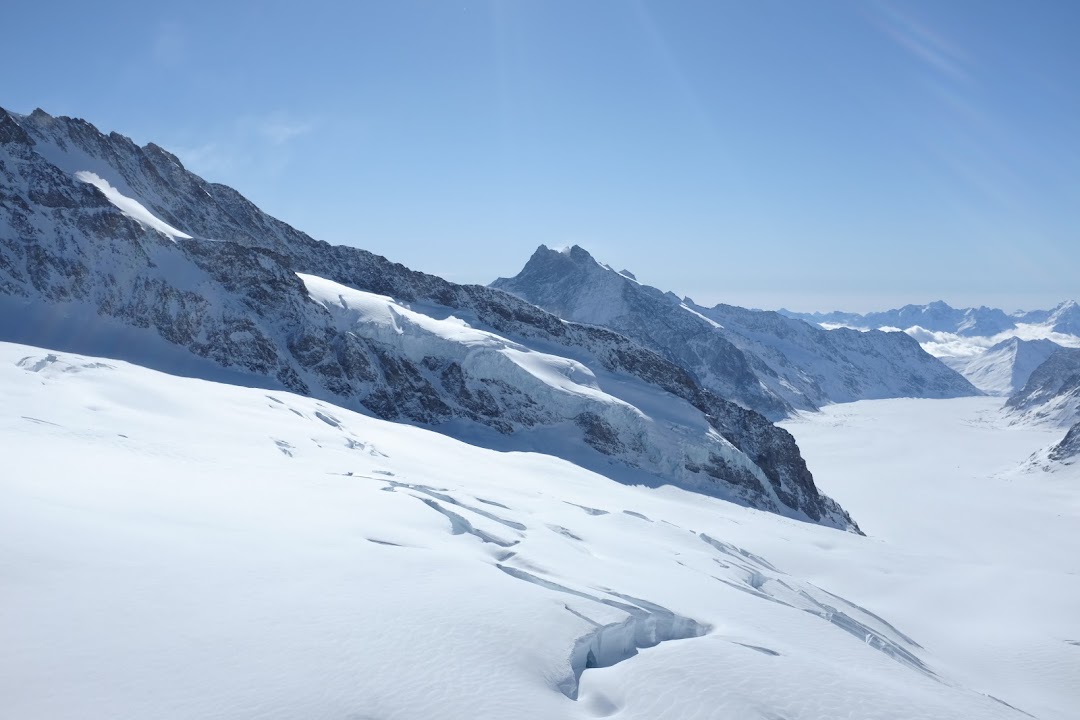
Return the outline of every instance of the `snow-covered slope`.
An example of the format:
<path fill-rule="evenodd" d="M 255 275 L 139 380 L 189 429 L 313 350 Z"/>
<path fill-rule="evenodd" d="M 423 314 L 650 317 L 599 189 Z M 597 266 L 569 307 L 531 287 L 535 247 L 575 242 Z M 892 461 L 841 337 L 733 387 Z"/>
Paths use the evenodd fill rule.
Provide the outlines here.
<path fill-rule="evenodd" d="M 978 394 L 977 390 L 955 372 L 921 350 L 917 342 L 901 333 L 863 333 L 846 329 L 830 331 L 779 314 L 720 305 L 709 309 L 641 284 L 626 272 L 618 273 L 593 259 L 584 249 L 576 246 L 560 252 L 541 246 L 515 278 L 499 278 L 491 286 L 506 290 L 566 319 L 610 327 L 659 352 L 690 370 L 705 386 L 727 396 L 729 384 L 762 388 L 772 398 L 781 398 L 787 407 L 812 411 L 827 403 L 890 397 L 952 397 Z M 775 416 L 783 408 L 743 394 L 738 401 Z"/>
<path fill-rule="evenodd" d="M 1032 372 L 1024 387 L 1009 398 L 1005 406 L 1006 411 L 1014 421 L 1035 422 L 1067 427 L 1080 420 L 1080 348 L 1061 348 L 1053 353 Z"/>
<path fill-rule="evenodd" d="M 972 420 L 989 407 L 985 399 L 849 405 L 790 425 L 811 447 L 834 485 L 875 518 L 874 537 L 842 533 L 680 490 L 626 486 L 551 456 L 481 449 L 423 429 L 390 423 L 297 394 L 171 376 L 112 360 L 0 342 L 0 439 L 6 452 L 0 480 L 0 716 L 54 720 L 362 718 L 532 719 L 567 718 L 904 719 L 1065 720 L 1080 701 L 1076 684 L 1080 569 L 1069 541 L 1080 512 L 1034 480 L 1024 488 L 986 475 L 1046 440 L 1038 429 L 1002 430 Z M 340 294 L 339 322 L 407 323 L 414 319 L 385 299 Z M 462 327 L 446 318 L 430 330 L 444 339 Z M 874 409 L 907 408 L 900 424 Z M 889 444 L 886 461 L 866 449 L 882 440 Z M 507 347 L 461 328 L 470 342 Z M 332 305 L 335 290 L 324 285 L 313 294 Z"/>
<path fill-rule="evenodd" d="M 971 359 L 960 363 L 954 367 L 978 388 L 987 394 L 1001 396 L 1010 396 L 1023 388 L 1033 371 L 1061 346 L 1047 339 L 1028 340 L 1012 337 L 997 344 Z"/>
<path fill-rule="evenodd" d="M 386 418 L 422 424 L 487 447 L 550 452 L 629 483 L 675 483 L 743 503 L 837 527 L 856 529 L 842 509 L 818 492 L 791 436 L 759 416 L 705 390 L 681 367 L 611 331 L 568 323 L 505 293 L 479 286 L 462 286 L 409 270 L 365 251 L 323 244 L 268 216 L 231 189 L 206 182 L 185 170 L 176 158 L 153 144 L 141 148 L 119 134 L 104 135 L 83 121 L 36 113 L 21 117 L 0 110 L 0 338 L 130 360 L 162 370 L 308 394 Z"/>
<path fill-rule="evenodd" d="M 938 401 L 901 399 L 834 405 L 784 424 L 794 433 L 820 475 L 825 489 L 838 497 L 860 518 L 870 537 L 891 555 L 871 572 L 882 581 L 865 605 L 900 627 L 956 671 L 953 679 L 976 684 L 1040 720 L 1075 717 L 1080 673 L 1080 616 L 1076 612 L 1080 597 L 1080 465 L 1054 467 L 1052 472 L 1030 467 L 1025 458 L 1061 438 L 1059 429 L 1043 425 L 1010 425 L 1000 412 L 1000 399 L 989 397 Z M 862 579 L 835 568 L 826 571 L 828 587 L 847 596 Z M 981 718 L 979 713 L 956 712 L 956 718 Z M 902 550 L 911 554 L 903 561 L 890 554 Z"/>

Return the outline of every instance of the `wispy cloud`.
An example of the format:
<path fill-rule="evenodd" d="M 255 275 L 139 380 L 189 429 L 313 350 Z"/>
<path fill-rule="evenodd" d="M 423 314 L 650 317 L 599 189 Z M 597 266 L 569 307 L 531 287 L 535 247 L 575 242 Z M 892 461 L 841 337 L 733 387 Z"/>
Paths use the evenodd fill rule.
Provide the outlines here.
<path fill-rule="evenodd" d="M 212 179 L 226 177 L 241 164 L 241 155 L 234 149 L 227 149 L 217 142 L 210 142 L 196 145 L 171 144 L 170 151 L 177 155 L 187 168 L 199 175 Z"/>
<path fill-rule="evenodd" d="M 319 125 L 315 119 L 298 117 L 281 110 L 259 115 L 243 115 L 209 133 L 201 132 L 198 141 L 191 143 L 191 137 L 179 139 L 167 145 L 190 170 L 209 179 L 228 181 L 233 178 L 252 174 L 274 177 L 284 172 L 296 151 L 291 145 L 293 141 L 313 131 Z"/>
<path fill-rule="evenodd" d="M 870 6 L 872 22 L 915 59 L 929 68 L 954 81 L 969 81 L 971 74 L 972 60 L 959 46 L 908 13 L 903 12 L 892 3 L 880 2 Z"/>
<path fill-rule="evenodd" d="M 281 145 L 310 132 L 314 129 L 315 125 L 313 121 L 293 118 L 281 113 L 274 113 L 269 116 L 255 121 L 255 126 L 260 134 L 273 145 Z"/>

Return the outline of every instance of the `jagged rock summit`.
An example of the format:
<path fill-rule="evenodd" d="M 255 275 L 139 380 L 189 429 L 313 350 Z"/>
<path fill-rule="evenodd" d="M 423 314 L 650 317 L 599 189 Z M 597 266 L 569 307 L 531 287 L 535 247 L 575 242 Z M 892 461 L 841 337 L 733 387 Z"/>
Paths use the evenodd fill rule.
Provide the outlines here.
<path fill-rule="evenodd" d="M 766 419 L 706 389 L 679 365 L 611 330 L 564 321 L 507 293 L 480 286 L 463 286 L 405 268 L 366 251 L 322 243 L 262 212 L 235 190 L 192 175 L 175 156 L 152 143 L 141 147 L 117 133 L 106 135 L 81 119 L 0 112 L 0 339 L 132 361 L 170 372 L 293 391 L 393 420 L 418 424 L 490 447 L 548 452 L 625 482 L 678 485 L 784 515 L 853 531 L 858 527 L 836 503 L 819 492 L 792 436 Z"/>
<path fill-rule="evenodd" d="M 568 320 L 609 327 L 650 348 L 692 373 L 705 387 L 774 418 L 799 410 L 816 410 L 826 403 L 890 397 L 953 397 L 980 394 L 966 379 L 923 351 L 916 341 L 903 333 L 867 332 L 845 329 L 830 331 L 777 313 L 720 305 L 706 309 L 691 300 L 641 284 L 629 274 L 615 272 L 577 245 L 558 252 L 541 245 L 516 277 L 497 279 L 491 287 L 501 288 Z"/>

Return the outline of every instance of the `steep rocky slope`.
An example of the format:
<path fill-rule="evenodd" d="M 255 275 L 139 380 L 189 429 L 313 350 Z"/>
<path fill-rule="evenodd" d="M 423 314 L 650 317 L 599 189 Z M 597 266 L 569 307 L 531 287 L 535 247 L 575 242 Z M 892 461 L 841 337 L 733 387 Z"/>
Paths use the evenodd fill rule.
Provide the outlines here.
<path fill-rule="evenodd" d="M 1050 460 L 1067 464 L 1071 464 L 1080 458 L 1080 420 L 1073 425 L 1062 440 L 1050 449 L 1049 456 Z"/>
<path fill-rule="evenodd" d="M 1009 398 L 1005 406 L 1006 412 L 1017 421 L 1047 423 L 1068 426 L 1080 420 L 1080 348 L 1060 348 L 1052 354 L 1032 372 L 1024 387 Z"/>

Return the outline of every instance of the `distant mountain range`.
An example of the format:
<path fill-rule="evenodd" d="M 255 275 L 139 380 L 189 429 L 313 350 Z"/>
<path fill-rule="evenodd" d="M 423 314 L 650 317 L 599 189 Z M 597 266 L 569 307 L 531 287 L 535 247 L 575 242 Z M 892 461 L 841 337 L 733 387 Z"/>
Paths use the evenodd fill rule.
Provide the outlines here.
<path fill-rule="evenodd" d="M 984 306 L 976 308 L 954 308 L 942 301 L 937 301 L 924 305 L 906 305 L 898 309 L 862 314 L 838 311 L 832 312 L 798 313 L 783 309 L 777 311 L 784 315 L 815 323 L 870 329 L 886 327 L 904 329 L 919 327 L 927 330 L 951 333 L 962 336 L 988 337 L 1016 329 L 1022 324 L 1039 325 L 1050 331 L 1070 335 L 1080 335 L 1080 306 L 1074 300 L 1068 300 L 1049 310 L 1020 311 L 1012 313 Z"/>
<path fill-rule="evenodd" d="M 815 410 L 828 403 L 891 397 L 953 397 L 980 394 L 967 380 L 927 353 L 906 333 L 864 332 L 848 329 L 830 330 L 776 313 L 720 305 L 710 308 L 697 305 L 692 300 L 639 283 L 630 272 L 618 272 L 593 258 L 587 251 L 577 245 L 562 251 L 540 246 L 517 276 L 497 279 L 493 285 L 568 320 L 610 328 L 638 342 L 690 371 L 705 387 L 776 419 L 794 410 Z"/>

